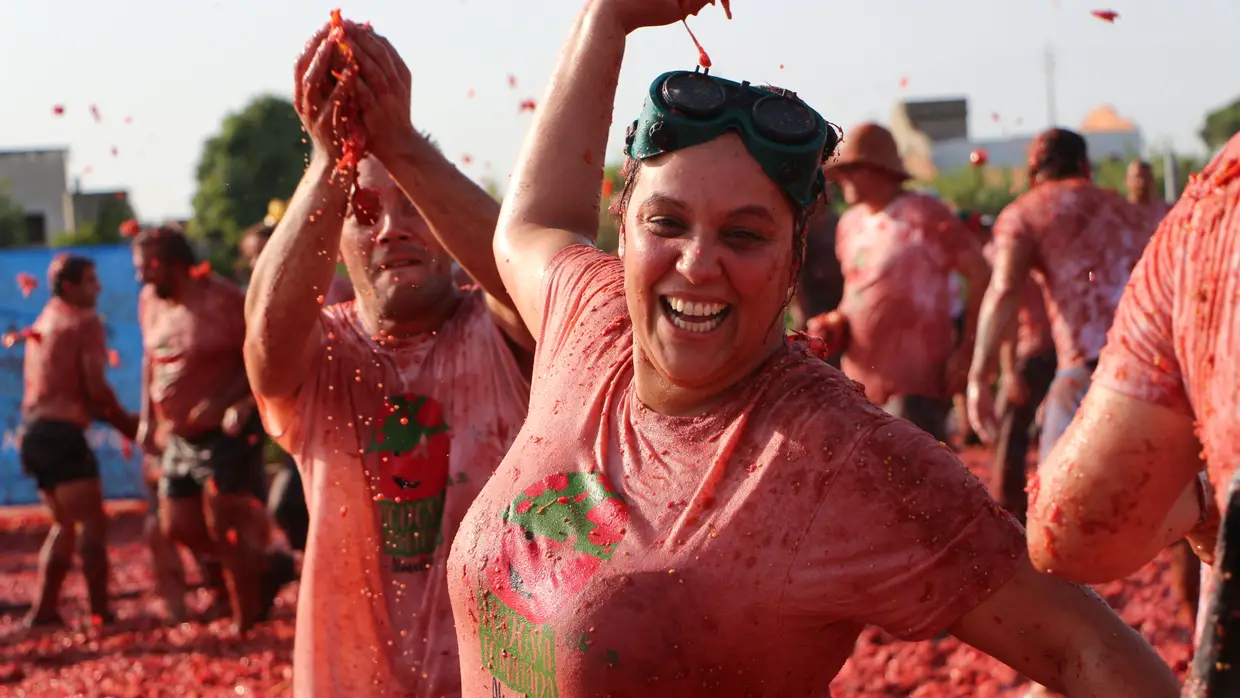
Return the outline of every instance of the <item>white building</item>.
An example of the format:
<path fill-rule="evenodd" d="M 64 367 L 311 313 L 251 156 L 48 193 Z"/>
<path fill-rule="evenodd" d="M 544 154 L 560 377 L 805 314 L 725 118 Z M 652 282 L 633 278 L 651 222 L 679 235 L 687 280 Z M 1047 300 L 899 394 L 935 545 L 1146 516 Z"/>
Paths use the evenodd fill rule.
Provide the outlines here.
<path fill-rule="evenodd" d="M 27 240 L 30 245 L 44 245 L 53 235 L 73 228 L 72 200 L 67 188 L 66 179 L 68 151 L 64 149 L 24 150 L 0 151 L 0 187 L 22 208 L 26 218 Z"/>

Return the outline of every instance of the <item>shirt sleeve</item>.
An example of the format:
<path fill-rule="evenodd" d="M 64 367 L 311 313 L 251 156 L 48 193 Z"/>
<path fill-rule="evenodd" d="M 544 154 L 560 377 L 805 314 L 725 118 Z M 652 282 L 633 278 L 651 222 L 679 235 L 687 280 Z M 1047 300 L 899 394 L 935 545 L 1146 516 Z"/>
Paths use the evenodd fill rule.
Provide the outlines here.
<path fill-rule="evenodd" d="M 573 333 L 597 325 L 599 330 L 615 322 L 619 317 L 627 315 L 622 264 L 618 258 L 588 245 L 570 245 L 559 251 L 552 259 L 545 272 L 543 286 L 543 322 L 537 339 L 536 364 L 547 365 L 559 355 Z"/>
<path fill-rule="evenodd" d="M 994 503 L 983 486 L 946 447 L 909 423 L 883 415 L 858 439 L 817 508 L 795 566 L 816 579 L 822 595 L 820 611 L 830 618 L 877 626 L 891 634 L 908 641 L 928 639 L 941 633 L 1007 583 L 1026 555 L 1024 532 L 1012 518 Z"/>
<path fill-rule="evenodd" d="M 1176 354 L 1173 327 L 1173 314 L 1177 300 L 1173 284 L 1177 276 L 1175 259 L 1177 247 L 1184 243 L 1181 232 L 1186 229 L 1192 209 L 1187 202 L 1167 219 L 1147 247 L 1131 276 L 1120 302 L 1092 381 L 1130 397 L 1176 410 L 1188 414 L 1192 413 L 1185 387 L 1184 373 Z"/>

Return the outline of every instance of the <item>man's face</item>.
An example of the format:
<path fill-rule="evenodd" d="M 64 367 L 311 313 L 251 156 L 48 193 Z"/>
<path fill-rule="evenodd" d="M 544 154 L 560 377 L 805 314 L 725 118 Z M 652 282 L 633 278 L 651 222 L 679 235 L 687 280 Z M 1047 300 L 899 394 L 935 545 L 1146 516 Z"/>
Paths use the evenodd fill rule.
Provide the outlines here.
<path fill-rule="evenodd" d="M 378 311 L 385 319 L 408 320 L 427 312 L 455 291 L 452 275 L 452 259 L 434 238 L 428 224 L 379 162 L 371 157 L 360 163 L 357 186 L 377 191 L 379 204 L 374 223 L 366 224 L 359 220 L 356 212 L 350 209 L 343 226 L 340 251 L 358 297 L 374 297 Z"/>
<path fill-rule="evenodd" d="M 135 277 L 140 284 L 153 286 L 152 287 L 157 296 L 164 299 L 171 298 L 175 290 L 172 269 L 155 255 L 154 249 L 147 245 L 135 245 L 133 249 L 133 263 L 135 270 Z"/>
<path fill-rule="evenodd" d="M 92 308 L 96 307 L 98 297 L 101 290 L 101 285 L 98 279 L 96 269 L 92 265 L 83 271 L 81 280 L 76 283 L 65 280 L 61 280 L 61 297 L 67 302 L 73 305 L 84 308 Z"/>

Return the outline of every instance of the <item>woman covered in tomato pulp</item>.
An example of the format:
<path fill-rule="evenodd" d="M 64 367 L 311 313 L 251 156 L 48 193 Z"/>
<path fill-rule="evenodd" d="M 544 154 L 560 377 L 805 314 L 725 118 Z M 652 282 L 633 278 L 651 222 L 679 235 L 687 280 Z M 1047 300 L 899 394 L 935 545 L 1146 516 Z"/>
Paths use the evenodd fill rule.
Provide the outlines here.
<path fill-rule="evenodd" d="M 1036 573 L 1026 558 L 1023 532 L 948 450 L 926 434 L 871 405 L 857 385 L 785 334 L 781 322 L 800 264 L 806 220 L 822 194 L 821 164 L 836 146 L 835 129 L 791 92 L 715 78 L 693 69 L 658 76 L 629 135 L 619 260 L 591 246 L 610 116 L 627 36 L 638 28 L 671 24 L 704 7 L 705 0 L 589 0 L 574 23 L 516 168 L 495 236 L 496 259 L 504 282 L 538 344 L 528 419 L 507 456 L 467 513 L 453 544 L 447 570 L 466 696 L 822 696 L 867 623 L 914 641 L 949 632 L 1067 696 L 1176 696 L 1177 680 L 1150 647 L 1086 589 Z"/>

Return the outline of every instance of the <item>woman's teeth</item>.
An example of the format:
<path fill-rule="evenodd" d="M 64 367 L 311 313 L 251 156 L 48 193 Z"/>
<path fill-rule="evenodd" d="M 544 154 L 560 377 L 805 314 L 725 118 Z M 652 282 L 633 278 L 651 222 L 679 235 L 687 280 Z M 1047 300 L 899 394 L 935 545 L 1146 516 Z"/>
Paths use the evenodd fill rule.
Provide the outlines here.
<path fill-rule="evenodd" d="M 723 303 L 689 301 L 684 299 L 672 297 L 664 297 L 663 301 L 669 320 L 677 327 L 688 331 L 704 333 L 718 328 L 724 320 L 729 306 Z"/>

